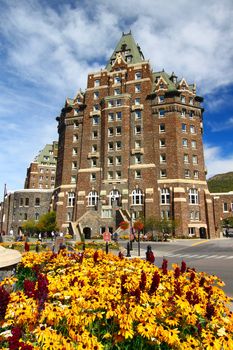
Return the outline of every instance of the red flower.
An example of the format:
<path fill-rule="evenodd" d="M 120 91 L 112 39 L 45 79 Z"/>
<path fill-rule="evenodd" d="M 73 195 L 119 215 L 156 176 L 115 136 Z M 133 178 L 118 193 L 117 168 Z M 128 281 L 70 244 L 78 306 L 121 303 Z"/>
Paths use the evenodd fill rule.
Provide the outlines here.
<path fill-rule="evenodd" d="M 122 221 L 119 225 L 122 230 L 127 230 L 129 227 L 129 222 L 125 221 Z"/>

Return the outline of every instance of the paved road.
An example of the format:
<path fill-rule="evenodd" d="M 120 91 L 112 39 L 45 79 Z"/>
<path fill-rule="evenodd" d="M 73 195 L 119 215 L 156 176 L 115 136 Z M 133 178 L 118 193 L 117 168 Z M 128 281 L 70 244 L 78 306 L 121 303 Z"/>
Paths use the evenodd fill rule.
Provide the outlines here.
<path fill-rule="evenodd" d="M 222 238 L 224 239 L 206 240 L 178 240 L 170 242 L 141 242 L 141 257 L 145 257 L 145 251 L 148 244 L 150 244 L 154 253 L 156 258 L 155 263 L 160 266 L 164 256 L 168 261 L 170 266 L 174 263 L 180 264 L 183 259 L 189 267 L 194 267 L 198 271 L 202 271 L 216 275 L 225 282 L 225 287 L 223 288 L 227 294 L 233 298 L 233 238 Z M 133 243 L 133 250 L 132 255 L 137 255 L 137 243 Z"/>

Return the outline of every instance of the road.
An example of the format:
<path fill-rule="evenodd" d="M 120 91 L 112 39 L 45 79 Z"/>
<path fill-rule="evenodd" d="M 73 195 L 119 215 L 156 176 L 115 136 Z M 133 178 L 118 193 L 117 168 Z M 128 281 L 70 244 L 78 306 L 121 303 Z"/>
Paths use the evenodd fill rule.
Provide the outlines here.
<path fill-rule="evenodd" d="M 223 288 L 227 295 L 233 298 L 233 238 L 221 238 L 223 239 L 205 240 L 177 240 L 169 242 L 140 242 L 141 252 L 141 257 L 145 257 L 145 251 L 148 245 L 150 244 L 155 255 L 155 264 L 160 266 L 164 256 L 169 262 L 169 268 L 174 263 L 180 264 L 183 259 L 189 267 L 193 267 L 198 271 L 203 271 L 218 276 L 226 284 Z M 138 249 L 138 243 L 134 241 L 132 255 L 137 255 Z"/>

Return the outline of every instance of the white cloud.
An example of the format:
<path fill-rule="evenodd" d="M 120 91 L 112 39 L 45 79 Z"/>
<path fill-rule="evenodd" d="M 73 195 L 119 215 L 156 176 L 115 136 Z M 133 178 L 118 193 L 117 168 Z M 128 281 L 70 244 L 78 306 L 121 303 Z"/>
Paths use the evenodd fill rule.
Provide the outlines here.
<path fill-rule="evenodd" d="M 228 172 L 233 171 L 233 153 L 227 156 L 227 157 L 222 155 L 224 155 L 224 151 L 221 147 L 217 146 L 207 145 L 207 143 L 204 147 L 205 162 L 207 170 L 207 178 L 211 177 L 216 174 L 219 174 Z"/>

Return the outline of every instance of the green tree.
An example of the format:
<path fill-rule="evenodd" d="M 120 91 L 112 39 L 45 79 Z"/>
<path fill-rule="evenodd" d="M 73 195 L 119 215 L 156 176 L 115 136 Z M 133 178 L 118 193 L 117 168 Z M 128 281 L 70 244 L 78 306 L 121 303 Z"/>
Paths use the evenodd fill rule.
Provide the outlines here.
<path fill-rule="evenodd" d="M 22 228 L 23 232 L 29 234 L 30 236 L 37 232 L 38 231 L 37 224 L 34 220 L 27 220 L 26 222 L 22 224 Z"/>
<path fill-rule="evenodd" d="M 144 223 L 146 232 L 152 231 L 153 237 L 155 237 L 156 232 L 157 234 L 159 239 L 160 239 L 174 233 L 176 228 L 180 225 L 179 224 L 177 220 L 165 218 L 158 218 L 151 216 L 144 220 Z"/>
<path fill-rule="evenodd" d="M 53 211 L 51 211 L 41 216 L 37 225 L 37 227 L 38 231 L 44 233 L 42 232 L 47 232 L 49 233 L 53 231 L 57 231 L 58 229 L 56 221 L 56 213 Z"/>
<path fill-rule="evenodd" d="M 223 219 L 222 223 L 222 227 L 231 227 L 232 229 L 233 225 L 233 216 Z"/>

